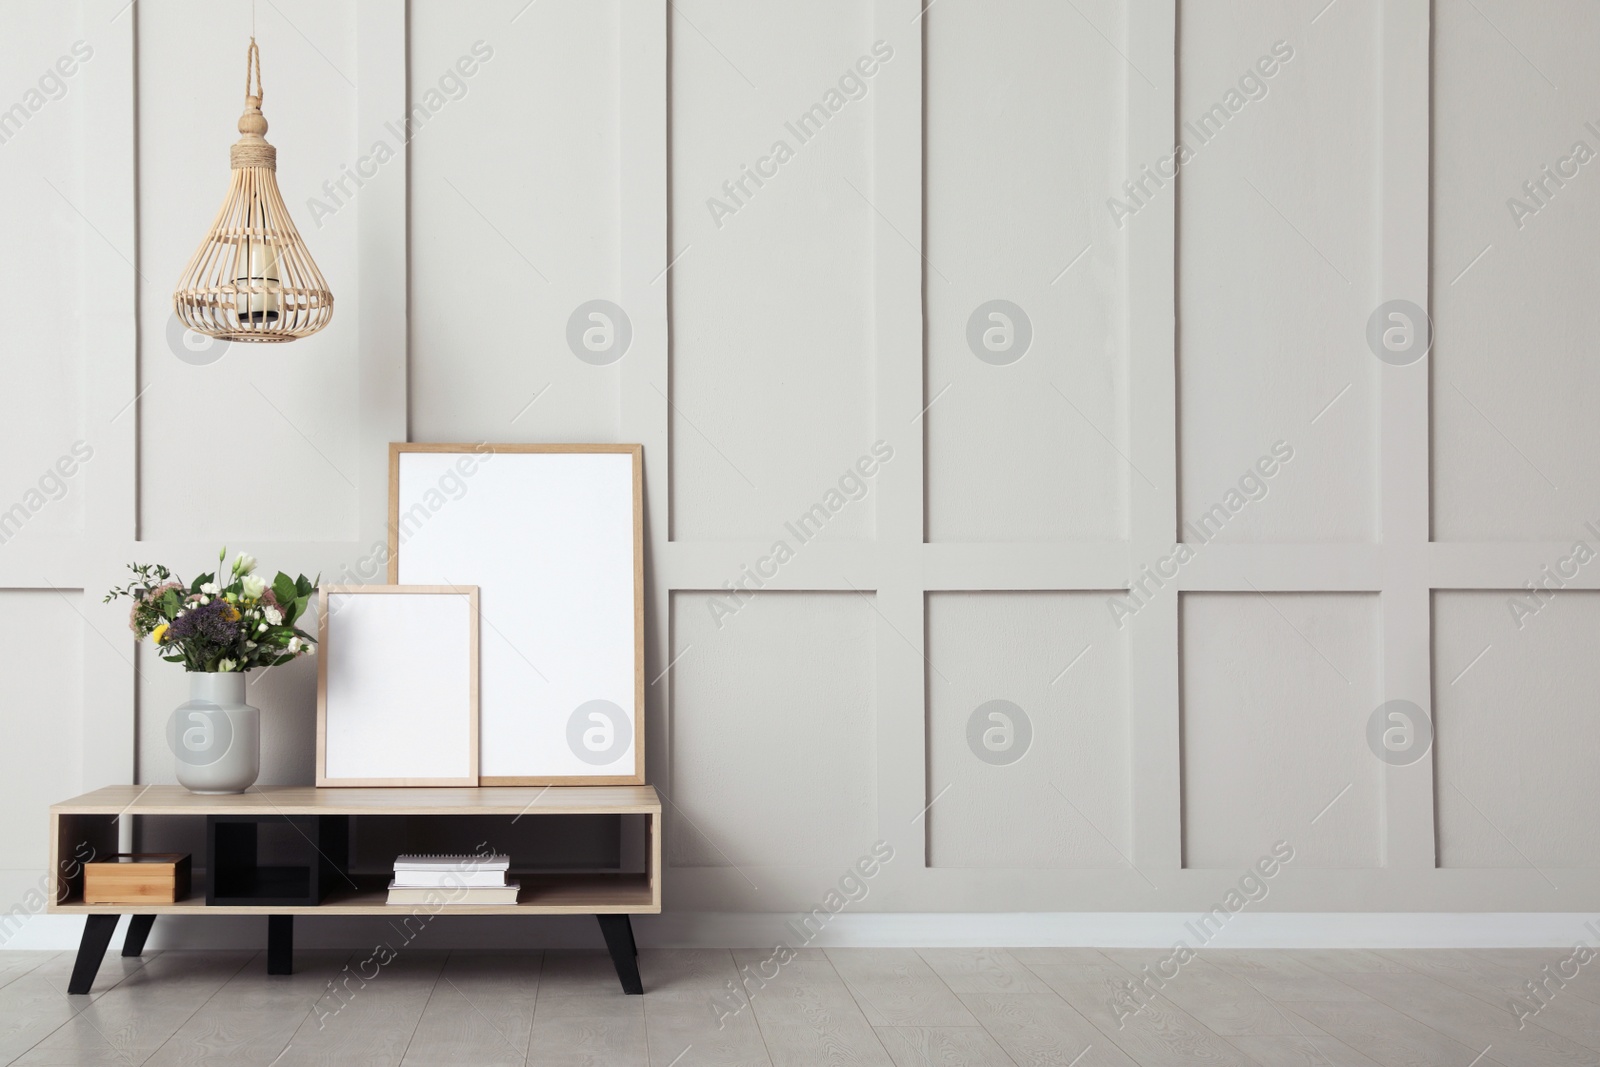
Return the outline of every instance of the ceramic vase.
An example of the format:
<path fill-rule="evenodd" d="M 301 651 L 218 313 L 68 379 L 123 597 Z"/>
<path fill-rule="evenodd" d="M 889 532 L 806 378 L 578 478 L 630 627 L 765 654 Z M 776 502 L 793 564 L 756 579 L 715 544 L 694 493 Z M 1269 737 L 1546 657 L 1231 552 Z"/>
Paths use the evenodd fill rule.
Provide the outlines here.
<path fill-rule="evenodd" d="M 198 794 L 231 794 L 243 792 L 256 782 L 260 769 L 260 710 L 246 703 L 246 673 L 189 672 L 190 700 L 176 708 L 168 722 L 167 741 L 175 757 L 177 782 Z"/>

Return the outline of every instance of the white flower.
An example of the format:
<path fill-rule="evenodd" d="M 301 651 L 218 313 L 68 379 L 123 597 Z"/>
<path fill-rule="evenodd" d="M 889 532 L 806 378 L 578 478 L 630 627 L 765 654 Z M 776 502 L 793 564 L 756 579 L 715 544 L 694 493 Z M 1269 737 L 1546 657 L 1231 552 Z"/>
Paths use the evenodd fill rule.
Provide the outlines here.
<path fill-rule="evenodd" d="M 258 624 L 257 629 L 257 633 L 264 632 L 269 628 L 265 622 Z"/>
<path fill-rule="evenodd" d="M 217 667 L 219 672 L 231 672 L 238 666 L 234 660 L 223 658 L 218 661 Z"/>
<path fill-rule="evenodd" d="M 241 580 L 242 596 L 248 599 L 259 599 L 265 591 L 267 584 L 263 578 L 247 573 Z"/>
<path fill-rule="evenodd" d="M 263 616 L 268 623 L 274 626 L 282 624 L 283 620 L 283 614 L 276 608 L 269 605 L 263 608 Z"/>
<path fill-rule="evenodd" d="M 298 653 L 302 645 L 301 638 L 292 636 L 286 647 L 287 651 L 292 654 Z"/>
<path fill-rule="evenodd" d="M 253 572 L 257 564 L 257 560 L 252 556 L 246 553 L 240 553 L 237 557 L 233 567 L 235 574 L 241 575 L 248 575 Z"/>
<path fill-rule="evenodd" d="M 208 595 L 217 595 L 220 590 L 219 585 L 215 582 L 203 583 L 200 589 L 200 593 Z"/>

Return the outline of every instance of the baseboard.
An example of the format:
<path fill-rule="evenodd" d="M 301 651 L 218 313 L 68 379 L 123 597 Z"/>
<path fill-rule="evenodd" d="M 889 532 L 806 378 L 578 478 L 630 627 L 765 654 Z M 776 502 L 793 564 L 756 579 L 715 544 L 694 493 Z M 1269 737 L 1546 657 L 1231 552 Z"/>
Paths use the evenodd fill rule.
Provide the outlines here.
<path fill-rule="evenodd" d="M 1424 948 L 1571 947 L 1580 940 L 1600 944 L 1600 914 L 1539 912 L 1449 913 L 1238 913 L 1207 938 L 1193 913 L 960 913 L 938 914 L 840 913 L 816 931 L 800 926 L 798 915 L 679 912 L 635 919 L 636 938 L 642 947 L 774 947 L 779 941 L 794 947 L 1122 947 L 1168 949 L 1181 940 L 1195 948 Z M 479 949 L 600 948 L 598 925 L 586 917 L 543 917 L 537 921 L 445 915 L 405 940 L 413 947 L 432 949 Z M 265 918 L 233 916 L 180 916 L 157 922 L 148 945 L 153 949 L 259 949 L 265 945 Z M 356 949 L 396 940 L 397 927 L 387 918 L 305 917 L 295 926 L 298 949 Z M 76 948 L 84 920 L 70 916 L 37 915 L 28 919 L 0 944 L 0 949 L 64 950 Z"/>
<path fill-rule="evenodd" d="M 1181 940 L 1196 948 L 1430 948 L 1570 947 L 1582 938 L 1600 945 L 1600 914 L 1578 913 L 1239 913 L 1211 934 L 1194 913 L 1134 913 L 1059 913 L 839 914 L 807 944 L 819 947 L 1113 947 L 1170 949 Z M 676 913 L 656 917 L 640 939 L 655 944 L 694 947 L 770 947 L 777 939 L 795 947 L 799 938 L 792 916 Z"/>

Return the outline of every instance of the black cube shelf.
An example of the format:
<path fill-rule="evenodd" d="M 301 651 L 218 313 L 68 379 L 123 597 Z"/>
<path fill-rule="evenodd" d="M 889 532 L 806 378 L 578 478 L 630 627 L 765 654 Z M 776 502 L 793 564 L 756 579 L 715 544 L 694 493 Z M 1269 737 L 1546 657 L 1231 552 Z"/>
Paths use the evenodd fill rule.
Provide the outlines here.
<path fill-rule="evenodd" d="M 207 905 L 284 906 L 314 906 L 320 904 L 331 888 L 344 880 L 349 850 L 349 816 L 239 814 L 221 815 L 207 815 Z M 263 862 L 264 836 L 278 839 L 270 842 L 273 863 Z"/>

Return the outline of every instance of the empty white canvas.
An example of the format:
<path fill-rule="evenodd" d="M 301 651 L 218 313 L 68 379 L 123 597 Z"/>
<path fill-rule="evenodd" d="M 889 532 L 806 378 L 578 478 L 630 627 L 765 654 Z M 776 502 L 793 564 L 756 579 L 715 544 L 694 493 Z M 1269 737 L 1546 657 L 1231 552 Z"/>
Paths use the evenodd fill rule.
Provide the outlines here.
<path fill-rule="evenodd" d="M 635 774 L 636 675 L 634 457 L 629 453 L 481 453 L 465 448 L 460 452 L 399 452 L 397 496 L 398 582 L 404 583 L 480 586 L 480 774 L 484 777 L 623 777 Z M 584 706 L 616 709 L 616 715 L 595 718 Z"/>
<path fill-rule="evenodd" d="M 322 655 L 325 659 L 324 768 L 319 778 L 329 780 L 443 780 L 453 782 L 476 778 L 473 766 L 472 647 L 473 614 L 471 593 L 351 593 L 328 591 Z"/>

